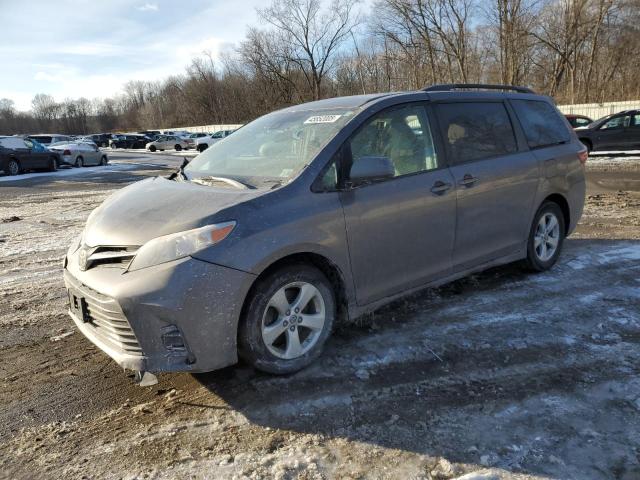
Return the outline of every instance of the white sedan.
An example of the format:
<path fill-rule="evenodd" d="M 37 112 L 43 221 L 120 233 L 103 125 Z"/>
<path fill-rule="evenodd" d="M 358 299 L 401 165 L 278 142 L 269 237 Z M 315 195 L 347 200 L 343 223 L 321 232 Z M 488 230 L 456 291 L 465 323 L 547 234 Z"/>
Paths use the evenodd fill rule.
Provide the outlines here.
<path fill-rule="evenodd" d="M 77 167 L 96 165 L 106 165 L 108 162 L 107 154 L 103 152 L 94 144 L 82 142 L 63 142 L 50 145 L 49 149 L 60 154 L 61 159 L 68 164 Z"/>
<path fill-rule="evenodd" d="M 183 149 L 189 149 L 190 147 L 189 143 L 183 138 L 176 136 L 168 135 L 170 136 L 162 136 L 152 142 L 146 144 L 146 149 L 152 152 L 158 150 L 162 151 L 171 149 L 175 149 L 176 151 L 180 151 Z"/>

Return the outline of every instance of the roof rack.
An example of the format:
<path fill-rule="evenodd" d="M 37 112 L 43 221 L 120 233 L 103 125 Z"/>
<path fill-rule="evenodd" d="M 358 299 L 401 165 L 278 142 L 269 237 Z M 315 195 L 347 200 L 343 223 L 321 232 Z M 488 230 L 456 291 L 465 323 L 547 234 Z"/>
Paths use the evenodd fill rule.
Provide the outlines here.
<path fill-rule="evenodd" d="M 535 92 L 530 88 L 522 86 L 503 85 L 495 84 L 478 84 L 456 83 L 454 84 L 438 84 L 423 88 L 422 91 L 428 92 L 447 91 L 467 89 L 495 90 L 508 91 L 514 91 L 520 93 L 525 93 L 534 94 Z"/>

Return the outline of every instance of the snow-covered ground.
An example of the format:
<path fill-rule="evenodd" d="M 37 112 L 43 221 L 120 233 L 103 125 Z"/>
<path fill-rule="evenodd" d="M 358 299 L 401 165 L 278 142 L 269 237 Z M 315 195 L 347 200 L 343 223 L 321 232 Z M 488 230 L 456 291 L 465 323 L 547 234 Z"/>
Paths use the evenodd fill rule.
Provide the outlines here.
<path fill-rule="evenodd" d="M 90 174 L 32 186 L 0 184 L 0 243 L 0 478 L 172 478 L 357 479 L 608 479 L 635 480 L 640 478 L 640 193 L 640 161 L 624 165 L 614 159 L 607 168 L 588 170 L 588 196 L 584 216 L 555 268 L 539 276 L 526 273 L 516 266 L 501 267 L 400 301 L 352 325 L 339 326 L 318 364 L 291 377 L 271 377 L 240 365 L 206 375 L 161 375 L 158 386 L 138 388 L 106 357 L 77 332 L 66 314 L 66 297 L 61 281 L 62 255 L 92 209 L 141 170 L 128 169 L 101 176 Z"/>

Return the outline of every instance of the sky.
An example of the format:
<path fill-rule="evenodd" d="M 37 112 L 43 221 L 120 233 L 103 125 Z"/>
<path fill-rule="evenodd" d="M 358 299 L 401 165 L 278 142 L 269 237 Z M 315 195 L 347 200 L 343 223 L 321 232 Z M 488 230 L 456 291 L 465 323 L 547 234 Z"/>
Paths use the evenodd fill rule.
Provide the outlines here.
<path fill-rule="evenodd" d="M 90 99 L 109 97 L 119 92 L 123 84 L 130 80 L 161 80 L 170 75 L 183 73 L 193 57 L 208 51 L 215 56 L 226 50 L 230 50 L 245 37 L 248 25 L 261 25 L 255 9 L 270 4 L 267 0 L 0 0 L 0 22 L 2 29 L 0 44 L 0 97 L 13 100 L 18 110 L 30 110 L 32 97 L 38 92 L 53 95 L 56 101 L 83 96 Z"/>

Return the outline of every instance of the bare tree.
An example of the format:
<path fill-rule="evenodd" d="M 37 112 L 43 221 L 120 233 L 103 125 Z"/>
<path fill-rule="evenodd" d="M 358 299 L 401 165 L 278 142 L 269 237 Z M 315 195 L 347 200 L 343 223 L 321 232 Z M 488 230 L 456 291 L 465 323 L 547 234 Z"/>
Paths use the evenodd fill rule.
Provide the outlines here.
<path fill-rule="evenodd" d="M 332 68 L 338 51 L 350 34 L 353 28 L 359 20 L 355 10 L 358 0 L 333 0 L 327 8 L 322 10 L 322 0 L 276 0 L 267 8 L 258 10 L 259 15 L 267 22 L 284 35 L 291 46 L 290 55 L 290 60 L 298 65 L 305 77 L 313 99 L 319 99 L 321 95 L 321 88 L 324 78 Z"/>

